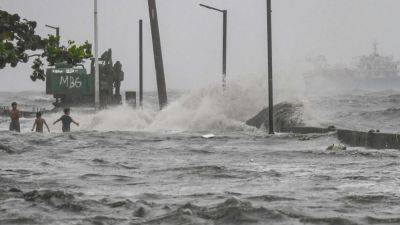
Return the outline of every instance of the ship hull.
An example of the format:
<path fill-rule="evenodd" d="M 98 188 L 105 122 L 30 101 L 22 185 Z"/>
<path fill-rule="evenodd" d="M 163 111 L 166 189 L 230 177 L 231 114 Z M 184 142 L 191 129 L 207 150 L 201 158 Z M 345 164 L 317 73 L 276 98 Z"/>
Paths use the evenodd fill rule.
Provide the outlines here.
<path fill-rule="evenodd" d="M 344 78 L 334 78 L 320 77 L 316 76 L 314 77 L 305 77 L 305 84 L 306 90 L 309 90 L 311 92 L 315 90 L 319 90 L 321 92 L 329 92 L 334 93 L 339 92 L 362 91 L 377 91 L 396 90 L 400 90 L 400 77 L 386 78 L 354 78 L 350 77 Z"/>

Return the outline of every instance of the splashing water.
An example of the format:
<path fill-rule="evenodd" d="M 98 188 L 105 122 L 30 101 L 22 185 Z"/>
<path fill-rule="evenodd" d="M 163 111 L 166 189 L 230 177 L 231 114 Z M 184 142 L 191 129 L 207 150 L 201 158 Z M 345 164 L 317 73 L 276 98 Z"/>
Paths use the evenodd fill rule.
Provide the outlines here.
<path fill-rule="evenodd" d="M 219 87 L 215 87 L 188 92 L 169 104 L 164 110 L 160 111 L 153 109 L 151 105 L 146 105 L 143 110 L 139 109 L 134 109 L 128 106 L 120 106 L 100 111 L 93 115 L 80 112 L 73 112 L 72 116 L 81 121 L 81 130 L 113 131 L 111 130 L 130 131 L 200 131 L 217 130 L 219 131 L 230 130 L 234 131 L 248 129 L 244 123 L 248 119 L 263 108 L 265 104 L 264 100 L 265 91 L 263 86 L 248 82 L 246 84 L 238 81 L 231 83 L 228 89 L 224 93 Z"/>
<path fill-rule="evenodd" d="M 300 137 L 292 134 L 281 134 L 265 138 L 265 131 L 249 132 L 243 122 L 259 112 L 266 104 L 264 81 L 247 79 L 231 82 L 227 91 L 223 92 L 217 87 L 188 92 L 171 101 L 168 107 L 159 112 L 150 102 L 150 97 L 146 96 L 147 104 L 143 110 L 120 106 L 96 112 L 91 109 L 72 108 L 71 116 L 82 124 L 79 128 L 73 127 L 72 134 L 59 134 L 60 124 L 51 127 L 53 134 L 28 133 L 33 119 L 22 119 L 23 134 L 18 134 L 6 131 L 0 131 L 0 224 L 195 224 L 244 224 L 378 224 L 399 223 L 399 209 L 395 207 L 398 200 L 399 151 L 390 150 L 384 151 L 350 147 L 345 151 L 326 151 L 326 146 L 339 141 L 330 135 Z M 315 96 L 304 103 L 304 117 L 316 124 L 332 121 L 343 126 L 400 126 L 397 121 L 400 111 L 396 106 L 400 101 L 400 93 L 390 92 L 328 97 Z M 29 99 L 21 93 L 21 99 L 14 99 L 19 102 L 34 105 L 38 102 L 49 104 L 42 98 Z M 59 118 L 62 113 L 54 113 L 43 116 L 50 123 Z M 0 129 L 7 130 L 8 118 L 0 118 Z M 214 139 L 201 138 L 203 131 L 216 134 Z M 286 99 L 278 94 L 276 103 Z M 278 88 L 291 88 L 278 83 Z"/>

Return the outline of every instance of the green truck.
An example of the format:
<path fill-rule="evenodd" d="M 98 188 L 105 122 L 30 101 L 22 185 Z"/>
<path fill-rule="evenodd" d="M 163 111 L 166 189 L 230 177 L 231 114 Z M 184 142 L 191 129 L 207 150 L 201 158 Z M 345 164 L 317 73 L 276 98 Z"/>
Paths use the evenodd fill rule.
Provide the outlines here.
<path fill-rule="evenodd" d="M 46 94 L 52 94 L 56 100 L 55 106 L 59 106 L 64 105 L 90 104 L 94 102 L 94 77 L 92 74 L 88 74 L 86 70 L 83 66 L 74 67 L 68 64 L 64 63 L 57 63 L 54 68 L 48 68 L 46 72 Z"/>
<path fill-rule="evenodd" d="M 73 66 L 66 63 L 56 63 L 54 67 L 48 68 L 46 72 L 46 93 L 53 95 L 56 101 L 54 104 L 57 107 L 84 106 L 93 106 L 94 104 L 95 89 L 94 68 L 94 59 L 92 59 L 90 73 L 87 73 L 87 71 L 83 65 Z M 122 98 L 120 92 L 120 87 L 124 77 L 121 64 L 118 60 L 113 66 L 111 55 L 111 49 L 107 50 L 99 60 L 100 94 L 100 102 L 101 106 L 113 105 L 122 103 Z"/>

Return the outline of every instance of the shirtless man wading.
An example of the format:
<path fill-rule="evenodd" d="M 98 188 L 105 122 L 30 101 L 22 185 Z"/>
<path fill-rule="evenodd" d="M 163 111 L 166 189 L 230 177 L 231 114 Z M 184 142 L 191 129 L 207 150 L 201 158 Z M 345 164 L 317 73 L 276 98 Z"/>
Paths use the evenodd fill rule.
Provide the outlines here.
<path fill-rule="evenodd" d="M 14 102 L 10 105 L 12 106 L 12 111 L 11 109 L 10 114 L 11 122 L 9 128 L 10 131 L 20 132 L 20 122 L 19 120 L 20 116 L 20 112 L 17 108 L 18 106 L 16 102 Z"/>

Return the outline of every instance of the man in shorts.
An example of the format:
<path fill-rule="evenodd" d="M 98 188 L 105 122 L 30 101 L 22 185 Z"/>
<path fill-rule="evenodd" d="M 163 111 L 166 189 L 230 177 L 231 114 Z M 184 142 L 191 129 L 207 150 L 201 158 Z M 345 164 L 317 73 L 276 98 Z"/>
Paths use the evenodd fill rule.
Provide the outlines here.
<path fill-rule="evenodd" d="M 16 102 L 14 102 L 10 105 L 12 106 L 12 111 L 11 109 L 10 114 L 11 122 L 9 128 L 10 131 L 20 132 L 20 120 L 19 122 L 20 116 L 20 111 L 18 110 L 18 106 Z"/>

